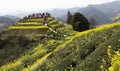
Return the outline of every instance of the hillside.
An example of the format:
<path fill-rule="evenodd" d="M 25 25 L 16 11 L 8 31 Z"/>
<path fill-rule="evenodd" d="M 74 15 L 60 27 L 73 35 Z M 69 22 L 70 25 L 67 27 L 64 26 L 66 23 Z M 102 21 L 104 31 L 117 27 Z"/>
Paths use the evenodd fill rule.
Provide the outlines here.
<path fill-rule="evenodd" d="M 24 54 L 24 51 L 26 51 L 33 46 L 36 46 L 37 42 L 38 42 L 44 38 L 46 37 L 47 39 L 47 37 L 52 38 L 56 38 L 54 37 L 56 34 L 56 32 L 54 32 L 55 28 L 57 32 L 57 28 L 65 27 L 64 26 L 62 22 L 57 20 L 53 17 L 49 17 L 48 16 L 47 21 L 49 25 L 43 24 L 44 19 L 41 17 L 35 17 L 31 15 L 27 15 L 29 16 L 26 16 L 22 19 L 20 20 L 16 23 L 8 27 L 9 28 L 0 33 L 0 66 L 8 62 L 13 60 L 18 57 L 22 55 L 20 54 Z M 62 33 L 59 35 L 62 36 Z M 51 35 L 52 34 L 54 35 Z"/>
<path fill-rule="evenodd" d="M 120 21 L 120 13 L 118 14 L 112 18 L 111 17 L 112 22 L 115 22 Z"/>
<path fill-rule="evenodd" d="M 114 71 L 117 69 L 116 71 L 120 71 L 120 57 L 119 59 L 120 49 L 120 22 L 118 22 L 101 26 L 95 28 L 87 31 L 81 32 L 79 32 L 73 31 L 71 26 L 69 25 L 64 26 L 58 22 L 55 25 L 55 18 L 50 17 L 46 20 L 52 19 L 53 20 L 48 22 L 54 27 L 52 29 L 56 28 L 59 33 L 55 34 L 55 32 L 52 32 L 49 27 L 42 24 L 41 21 L 43 19 L 37 18 L 30 18 L 24 19 L 20 21 L 14 25 L 9 27 L 6 31 L 1 34 L 0 41 L 0 46 L 2 46 L 0 50 L 0 60 L 2 64 L 0 68 L 0 71 L 49 71 L 98 71 L 106 71 L 104 70 Z M 5 43 L 8 44 L 9 42 L 9 46 L 7 46 L 1 43 Z M 9 55 L 8 59 L 3 59 L 6 58 L 5 56 Z M 67 36 L 59 35 L 63 34 Z M 10 49 L 10 48 L 14 49 L 14 51 Z M 54 23 L 50 23 L 50 22 L 54 22 Z M 42 32 L 44 29 L 44 33 Z M 117 58 L 117 62 L 115 62 L 116 60 Z M 42 35 L 42 36 L 39 35 L 43 34 Z M 9 32 L 12 31 L 11 33 Z M 32 34 L 34 35 L 29 35 Z"/>
<path fill-rule="evenodd" d="M 57 20 L 53 17 L 48 17 L 47 19 L 49 26 L 49 27 L 45 25 L 46 24 L 43 24 L 44 19 L 40 17 L 41 18 L 37 17 L 31 17 L 25 18 L 24 16 L 24 18 L 20 20 L 14 24 L 8 27 L 8 29 L 1 33 L 5 35 L 9 35 L 14 36 L 12 35 L 17 36 L 30 36 L 34 35 L 34 34 L 39 36 L 40 35 L 45 35 L 49 29 L 50 28 L 48 27 L 52 28 L 56 29 L 61 27 L 64 26 L 62 22 Z M 27 15 L 30 16 L 32 15 Z"/>

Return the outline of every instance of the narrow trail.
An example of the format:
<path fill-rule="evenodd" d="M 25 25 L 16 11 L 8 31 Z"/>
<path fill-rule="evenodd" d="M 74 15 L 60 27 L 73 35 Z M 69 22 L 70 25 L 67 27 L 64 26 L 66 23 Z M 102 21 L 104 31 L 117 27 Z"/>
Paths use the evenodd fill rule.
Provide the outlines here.
<path fill-rule="evenodd" d="M 44 17 L 43 24 L 49 28 L 49 30 L 56 34 L 60 35 L 61 36 L 66 37 L 68 35 L 62 34 L 58 31 L 57 30 L 52 28 L 48 23 L 47 19 L 46 18 L 48 17 Z"/>
<path fill-rule="evenodd" d="M 51 31 L 54 33 L 64 37 L 66 37 L 68 35 L 62 34 L 58 31 L 57 31 L 49 26 L 48 27 L 48 22 L 47 25 L 45 23 L 45 27 L 46 25 L 49 29 Z"/>

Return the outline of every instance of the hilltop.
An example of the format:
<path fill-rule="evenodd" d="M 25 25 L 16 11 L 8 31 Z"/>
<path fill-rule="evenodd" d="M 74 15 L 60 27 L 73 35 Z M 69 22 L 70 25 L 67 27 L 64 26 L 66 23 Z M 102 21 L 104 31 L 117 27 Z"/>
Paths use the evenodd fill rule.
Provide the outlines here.
<path fill-rule="evenodd" d="M 62 22 L 57 20 L 53 17 L 52 17 L 48 14 L 46 13 L 48 15 L 46 19 L 46 21 L 44 21 L 44 17 L 45 13 L 41 14 L 42 13 L 37 13 L 39 14 L 31 14 L 27 16 L 26 16 L 22 19 L 20 20 L 16 23 L 8 27 L 9 28 L 2 33 L 2 34 L 12 36 L 24 36 L 36 34 L 34 35 L 40 35 L 47 34 L 47 31 L 51 28 L 52 28 L 56 29 L 61 27 L 64 26 Z M 43 22 L 46 22 L 49 24 L 47 25 L 45 25 L 45 23 L 43 25 Z"/>
<path fill-rule="evenodd" d="M 114 69 L 120 70 L 120 64 L 119 66 L 120 60 L 119 56 L 120 52 L 120 26 L 120 22 L 118 22 L 101 26 L 99 26 L 93 29 L 81 32 L 79 32 L 73 31 L 72 27 L 69 25 L 64 26 L 63 23 L 59 24 L 60 22 L 57 21 L 58 24 L 57 25 L 54 18 L 51 17 L 47 18 L 50 22 L 49 23 L 51 27 L 52 25 L 52 29 L 56 28 L 56 30 L 51 31 L 50 30 L 49 26 L 44 26 L 46 25 L 41 22 L 45 19 L 35 18 L 29 18 L 31 16 L 27 17 L 24 17 L 24 19 L 19 21 L 19 22 L 14 25 L 9 27 L 6 31 L 1 34 L 0 41 L 7 44 L 11 45 L 11 47 L 7 46 L 3 45 L 5 44 L 0 44 L 0 45 L 4 46 L 0 48 L 1 53 L 1 55 L 5 53 L 7 55 L 11 57 L 6 60 L 4 60 L 5 56 L 4 55 L 2 59 L 0 56 L 1 62 L 4 61 L 2 66 L 0 67 L 0 71 L 48 71 L 55 71 L 53 70 L 62 71 L 106 71 L 104 70 L 114 71 Z M 10 49 L 11 48 L 15 50 L 11 50 L 11 55 L 7 54 L 6 50 L 9 52 Z M 54 32 L 52 31 L 56 31 L 60 33 L 59 34 Z M 67 36 L 63 36 L 59 35 L 62 34 L 66 35 Z M 118 59 L 116 63 L 115 59 Z M 7 50 L 8 47 L 9 47 L 9 50 Z M 41 31 L 45 30 L 44 31 L 44 32 Z M 29 35 L 32 34 L 34 35 Z"/>

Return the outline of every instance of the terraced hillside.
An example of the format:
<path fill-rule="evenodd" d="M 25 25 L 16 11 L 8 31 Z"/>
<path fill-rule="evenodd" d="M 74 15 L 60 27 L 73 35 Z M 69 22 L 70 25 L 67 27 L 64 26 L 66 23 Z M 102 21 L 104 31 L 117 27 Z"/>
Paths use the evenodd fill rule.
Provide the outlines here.
<path fill-rule="evenodd" d="M 57 35 L 52 35 L 52 32 L 48 32 L 51 37 L 46 37 L 36 41 L 33 43 L 31 43 L 25 47 L 31 47 L 25 51 L 18 57 L 14 60 L 10 62 L 5 64 L 0 67 L 0 71 L 103 71 L 107 70 L 112 71 L 120 71 L 120 22 L 118 22 L 116 23 L 110 24 L 98 27 L 97 28 L 82 32 L 77 32 L 73 31 L 71 26 L 69 25 L 58 29 L 59 31 L 67 36 L 65 37 Z M 20 25 L 23 24 L 23 23 L 19 23 L 15 26 L 11 26 L 10 29 L 18 29 L 22 28 L 27 29 L 31 29 L 31 28 L 31 27 L 24 28 L 24 27 Z M 26 24 L 24 23 L 24 26 L 28 25 L 28 23 Z M 31 24 L 31 19 L 29 25 L 30 26 L 33 22 Z M 36 27 L 34 28 L 32 27 L 32 29 L 35 29 L 36 29 Z M 53 21 L 49 22 L 52 24 Z M 39 24 L 35 24 L 34 26 L 38 25 Z M 29 46 L 32 44 L 34 46 Z"/>
<path fill-rule="evenodd" d="M 12 61 L 20 56 L 22 56 L 24 53 L 25 52 L 33 46 L 37 46 L 35 45 L 39 42 L 43 42 L 41 41 L 43 38 L 47 38 L 47 37 L 51 38 L 54 36 L 50 33 L 54 34 L 55 37 L 56 34 L 50 30 L 53 29 L 51 30 L 56 29 L 56 31 L 61 28 L 64 27 L 63 23 L 60 21 L 59 21 L 52 17 L 48 17 L 47 19 L 49 26 L 48 26 L 44 24 L 43 23 L 44 18 L 42 17 L 32 17 L 34 16 L 30 17 L 24 18 L 19 21 L 15 24 L 11 26 L 7 29 L 1 33 L 0 34 L 0 66 L 11 61 Z"/>
<path fill-rule="evenodd" d="M 49 27 L 44 25 L 43 23 L 43 19 L 45 18 L 40 18 L 42 17 L 38 18 L 40 17 L 34 18 L 35 17 L 23 19 L 22 18 L 22 22 L 21 20 L 19 21 L 15 24 L 11 26 L 5 31 L 4 30 L 3 34 L 8 35 L 14 36 L 12 35 L 17 36 L 23 36 L 35 34 L 36 35 L 42 35 L 46 34 L 49 29 Z M 52 17 L 48 17 L 47 19 L 48 23 L 51 28 L 56 29 L 62 27 L 63 27 L 63 23 L 60 21 L 59 21 Z"/>

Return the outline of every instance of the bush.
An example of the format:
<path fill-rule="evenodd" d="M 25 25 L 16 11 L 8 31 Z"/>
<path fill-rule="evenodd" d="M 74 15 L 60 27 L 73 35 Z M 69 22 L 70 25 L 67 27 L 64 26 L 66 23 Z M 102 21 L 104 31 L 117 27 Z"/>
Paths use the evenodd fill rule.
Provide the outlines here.
<path fill-rule="evenodd" d="M 81 14 L 79 13 L 75 13 L 72 18 L 72 22 L 73 30 L 80 31 L 88 30 L 89 28 L 89 23 L 87 19 Z"/>

